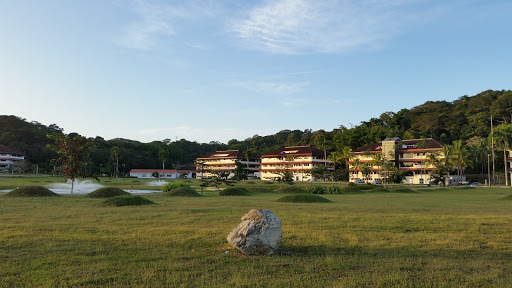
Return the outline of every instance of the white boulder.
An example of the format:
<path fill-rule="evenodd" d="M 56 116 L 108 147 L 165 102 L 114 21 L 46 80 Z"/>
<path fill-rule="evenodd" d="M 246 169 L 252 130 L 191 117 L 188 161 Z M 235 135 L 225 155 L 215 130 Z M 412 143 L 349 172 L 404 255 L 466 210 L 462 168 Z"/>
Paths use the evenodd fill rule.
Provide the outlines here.
<path fill-rule="evenodd" d="M 253 209 L 241 218 L 242 222 L 229 233 L 227 237 L 228 242 L 243 253 L 249 255 L 271 255 L 277 250 L 282 239 L 283 232 L 281 226 L 281 221 L 271 210 L 261 210 Z"/>

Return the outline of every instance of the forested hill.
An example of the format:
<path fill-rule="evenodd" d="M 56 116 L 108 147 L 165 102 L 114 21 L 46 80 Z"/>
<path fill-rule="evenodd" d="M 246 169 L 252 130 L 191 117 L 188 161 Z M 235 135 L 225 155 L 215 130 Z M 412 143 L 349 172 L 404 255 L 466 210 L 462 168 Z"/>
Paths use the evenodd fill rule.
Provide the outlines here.
<path fill-rule="evenodd" d="M 332 131 L 292 130 L 283 130 L 273 135 L 252 137 L 241 141 L 234 139 L 225 144 L 216 142 L 204 143 L 191 142 L 184 139 L 174 142 L 164 140 L 147 143 L 124 139 L 105 140 L 100 137 L 95 137 L 96 147 L 91 153 L 89 166 L 92 171 L 97 171 L 101 168 L 107 172 L 111 169 L 110 149 L 116 145 L 122 149 L 120 161 L 125 172 L 133 168 L 161 168 L 161 162 L 158 155 L 163 146 L 168 154 L 166 167 L 192 168 L 194 159 L 217 150 L 230 149 L 249 150 L 255 157 L 286 146 L 299 145 L 313 145 L 326 148 L 330 151 L 340 150 L 347 145 L 353 149 L 380 141 L 387 137 L 399 137 L 403 139 L 430 137 L 448 143 L 458 139 L 465 141 L 473 137 L 487 138 L 490 132 L 490 120 L 492 114 L 495 125 L 512 120 L 512 91 L 508 90 L 496 91 L 488 90 L 473 96 L 463 96 L 452 102 L 443 101 L 427 102 L 419 106 L 394 112 L 384 112 L 377 118 L 369 119 L 352 128 L 342 126 Z M 0 143 L 26 153 L 29 161 L 42 167 L 49 167 L 50 159 L 56 156 L 44 146 L 49 142 L 45 134 L 63 132 L 56 124 L 46 126 L 36 122 L 29 122 L 15 116 L 0 116 Z"/>

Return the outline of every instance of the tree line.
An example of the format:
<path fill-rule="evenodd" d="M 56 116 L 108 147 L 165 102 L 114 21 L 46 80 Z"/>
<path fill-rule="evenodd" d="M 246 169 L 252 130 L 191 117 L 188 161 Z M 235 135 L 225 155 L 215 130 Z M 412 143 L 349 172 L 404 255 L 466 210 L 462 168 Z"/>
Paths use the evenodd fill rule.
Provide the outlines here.
<path fill-rule="evenodd" d="M 410 109 L 404 108 L 397 112 L 384 112 L 377 118 L 372 118 L 357 125 L 349 128 L 342 125 L 331 131 L 306 129 L 302 130 L 283 130 L 271 135 L 263 136 L 255 135 L 244 140 L 231 139 L 226 143 L 215 142 L 201 143 L 181 139 L 175 142 L 168 139 L 147 143 L 126 139 L 116 139 L 106 140 L 99 136 L 91 139 L 94 144 L 90 151 L 86 163 L 90 174 L 125 174 L 134 168 L 160 169 L 167 168 L 194 169 L 194 159 L 219 150 L 242 150 L 247 155 L 255 158 L 287 146 L 311 145 L 331 153 L 331 157 L 335 158 L 351 149 L 366 146 L 390 137 L 405 139 L 433 138 L 449 145 L 460 140 L 468 156 L 467 173 L 482 174 L 487 172 L 487 156 L 491 148 L 489 138 L 491 131 L 491 117 L 493 126 L 512 123 L 512 91 L 508 90 L 495 91 L 487 90 L 473 96 L 463 95 L 453 102 L 443 101 L 430 101 Z M 34 121 L 30 122 L 15 116 L 0 116 L 0 143 L 25 153 L 27 159 L 32 165 L 27 165 L 27 171 L 37 163 L 41 172 L 49 173 L 57 168 L 52 160 L 57 158 L 55 152 L 47 147 L 53 141 L 45 136 L 51 134 L 64 134 L 63 130 L 55 124 L 47 126 Z M 496 169 L 504 168 L 504 156 L 496 152 Z M 346 161 L 336 161 L 340 169 L 346 168 Z M 79 135 L 71 132 L 68 136 Z"/>

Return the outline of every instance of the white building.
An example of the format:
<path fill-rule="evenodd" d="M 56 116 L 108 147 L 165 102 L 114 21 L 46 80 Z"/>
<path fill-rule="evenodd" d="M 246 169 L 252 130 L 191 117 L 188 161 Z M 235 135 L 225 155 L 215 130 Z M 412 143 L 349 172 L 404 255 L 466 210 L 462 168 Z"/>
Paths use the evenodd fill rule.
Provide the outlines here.
<path fill-rule="evenodd" d="M 238 150 L 229 150 L 227 151 L 218 151 L 196 159 L 196 170 L 198 178 L 204 178 L 211 177 L 213 173 L 218 171 L 230 173 L 229 177 L 233 177 L 236 167 L 237 162 L 243 165 L 248 170 L 248 178 L 259 178 L 260 161 L 256 159 L 251 159 L 247 160 L 244 154 Z"/>
<path fill-rule="evenodd" d="M 153 174 L 154 172 L 158 172 L 159 176 L 159 178 L 172 179 L 176 179 L 180 178 L 181 175 L 186 175 L 186 179 L 187 177 L 189 179 L 194 177 L 195 176 L 195 172 L 190 170 L 178 170 L 164 169 L 166 170 L 160 169 L 132 169 L 130 172 L 130 177 L 143 178 L 149 179 L 154 178 Z"/>
<path fill-rule="evenodd" d="M 294 146 L 290 147 L 286 147 L 282 149 L 262 156 L 261 159 L 261 180 L 273 180 L 279 177 L 282 172 L 286 170 L 292 172 L 294 181 L 314 181 L 317 179 L 312 179 L 311 170 L 316 167 L 321 166 L 325 166 L 330 171 L 334 171 L 334 163 L 327 160 L 325 157 L 329 155 L 324 151 L 310 146 Z"/>
<path fill-rule="evenodd" d="M 25 159 L 23 153 L 17 151 L 4 145 L 0 144 L 0 171 L 7 171 L 11 170 L 17 161 L 21 161 Z"/>

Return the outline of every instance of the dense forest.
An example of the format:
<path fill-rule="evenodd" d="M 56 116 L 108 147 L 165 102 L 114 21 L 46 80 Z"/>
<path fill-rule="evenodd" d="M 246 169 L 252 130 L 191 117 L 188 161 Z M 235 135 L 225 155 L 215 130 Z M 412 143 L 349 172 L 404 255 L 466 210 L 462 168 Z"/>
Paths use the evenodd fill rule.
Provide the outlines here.
<path fill-rule="evenodd" d="M 115 157 L 119 160 L 119 172 L 127 172 L 133 168 L 161 168 L 163 158 L 168 168 L 193 169 L 193 162 L 196 158 L 218 150 L 248 150 L 254 158 L 285 146 L 302 145 L 312 145 L 332 152 L 341 151 L 344 147 L 357 148 L 377 142 L 387 137 L 398 137 L 404 139 L 432 138 L 448 144 L 456 140 L 461 140 L 470 147 L 478 147 L 473 149 L 473 160 L 467 172 L 479 173 L 484 171 L 483 155 L 487 153 L 482 145 L 488 146 L 487 142 L 491 129 L 491 115 L 494 125 L 512 122 L 512 91 L 508 90 L 496 91 L 488 90 L 473 96 L 463 96 L 453 102 L 441 101 L 430 101 L 410 109 L 405 108 L 397 112 L 384 112 L 377 118 L 372 118 L 350 128 L 342 126 L 331 131 L 293 130 L 284 130 L 272 135 L 264 136 L 255 135 L 245 140 L 232 139 L 225 144 L 217 142 L 199 143 L 186 140 L 172 141 L 168 139 L 146 143 L 125 139 L 106 140 L 100 137 L 91 139 L 95 144 L 89 155 L 88 168 L 91 174 L 103 173 L 110 174 L 114 171 Z M 34 121 L 30 122 L 15 116 L 0 116 L 0 143 L 25 153 L 28 164 L 24 170 L 29 171 L 36 163 L 42 172 L 49 173 L 54 169 L 52 161 L 56 156 L 46 145 L 51 142 L 45 135 L 53 133 L 63 134 L 62 129 L 55 124 L 46 126 Z"/>

